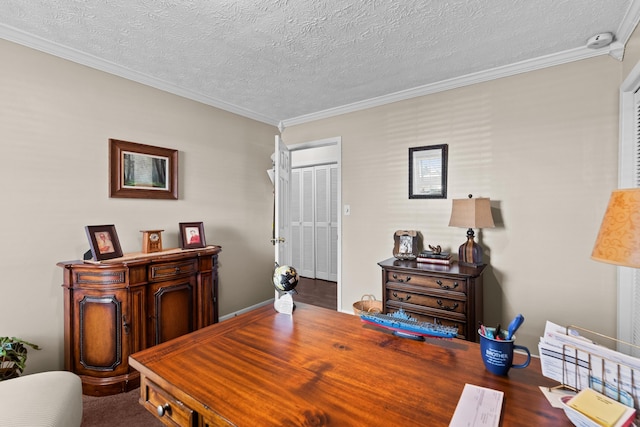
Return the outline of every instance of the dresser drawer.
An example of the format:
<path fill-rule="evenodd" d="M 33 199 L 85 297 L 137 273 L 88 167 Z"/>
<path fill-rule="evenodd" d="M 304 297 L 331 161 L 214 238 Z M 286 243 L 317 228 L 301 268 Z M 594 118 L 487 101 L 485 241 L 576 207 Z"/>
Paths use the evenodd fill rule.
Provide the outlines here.
<path fill-rule="evenodd" d="M 157 385 L 143 377 L 141 384 L 141 398 L 144 402 L 144 407 L 158 418 L 160 418 L 165 425 L 185 426 L 189 426 L 193 425 L 194 420 L 197 414 L 178 400 L 164 391 Z"/>
<path fill-rule="evenodd" d="M 153 264 L 149 266 L 149 281 L 159 281 L 168 280 L 177 277 L 194 274 L 198 271 L 197 260 L 191 259 L 192 260 L 179 261 Z"/>
<path fill-rule="evenodd" d="M 386 281 L 398 283 L 407 284 L 446 291 L 453 291 L 463 293 L 467 293 L 467 281 L 464 279 L 449 278 L 429 276 L 396 271 L 386 271 Z"/>
<path fill-rule="evenodd" d="M 412 317 L 420 321 L 432 323 L 439 325 L 458 327 L 458 333 L 457 337 L 462 339 L 466 339 L 467 335 L 466 330 L 466 322 L 439 316 L 421 313 L 416 312 L 408 309 L 405 305 L 402 309 Z M 393 308 L 389 307 L 388 314 L 395 313 L 398 309 Z"/>
<path fill-rule="evenodd" d="M 101 285 L 108 285 L 125 284 L 127 280 L 127 273 L 125 269 L 79 269 L 73 273 L 75 273 L 74 282 L 79 285 L 90 285 L 94 284 Z"/>
<path fill-rule="evenodd" d="M 464 315 L 467 311 L 466 306 L 466 300 L 462 299 L 453 299 L 436 296 L 408 292 L 390 289 L 387 289 L 385 297 L 387 305 L 395 303 L 400 305 L 405 304 L 418 305 L 416 306 L 429 307 L 435 309 Z"/>

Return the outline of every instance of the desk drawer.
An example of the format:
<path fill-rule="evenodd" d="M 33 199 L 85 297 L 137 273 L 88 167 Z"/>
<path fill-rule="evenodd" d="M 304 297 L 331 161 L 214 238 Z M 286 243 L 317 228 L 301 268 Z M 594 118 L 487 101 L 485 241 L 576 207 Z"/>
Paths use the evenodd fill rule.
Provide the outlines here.
<path fill-rule="evenodd" d="M 149 281 L 161 281 L 194 274 L 198 271 L 197 264 L 197 260 L 193 259 L 192 260 L 180 261 L 163 263 L 153 264 L 149 266 Z"/>
<path fill-rule="evenodd" d="M 467 293 L 467 281 L 463 279 L 458 280 L 458 279 L 435 277 L 396 271 L 386 271 L 386 281 L 389 282 L 408 284 L 419 286 L 446 291 L 451 291 L 463 293 Z"/>
<path fill-rule="evenodd" d="M 165 425 L 174 426 L 192 426 L 196 415 L 193 411 L 178 400 L 163 390 L 157 385 L 143 377 L 141 383 L 141 398 L 144 402 L 144 407 L 162 421 Z"/>
<path fill-rule="evenodd" d="M 387 302 L 387 304 L 395 302 L 397 304 L 407 303 L 411 305 L 416 305 L 454 313 L 464 314 L 467 312 L 465 299 L 452 299 L 436 296 L 421 294 L 390 289 L 387 289 L 385 297 Z"/>

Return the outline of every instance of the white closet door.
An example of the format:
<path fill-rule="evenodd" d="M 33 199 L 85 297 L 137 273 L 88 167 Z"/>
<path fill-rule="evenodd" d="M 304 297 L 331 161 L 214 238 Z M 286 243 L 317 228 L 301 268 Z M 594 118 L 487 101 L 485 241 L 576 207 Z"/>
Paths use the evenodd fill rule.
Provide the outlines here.
<path fill-rule="evenodd" d="M 292 173 L 291 186 L 292 190 L 291 215 L 292 264 L 301 276 L 332 281 L 337 281 L 337 260 L 338 238 L 337 229 L 339 209 L 337 203 L 337 165 L 325 165 L 293 169 Z"/>
<path fill-rule="evenodd" d="M 313 167 L 301 168 L 301 230 L 302 258 L 300 266 L 300 274 L 303 276 L 313 278 L 315 277 L 315 251 L 314 208 L 314 186 L 315 188 Z"/>
<path fill-rule="evenodd" d="M 302 241 L 301 204 L 301 196 L 302 192 L 301 183 L 301 173 L 299 169 L 292 169 L 291 182 L 290 186 L 291 190 L 291 233 L 290 244 L 292 253 L 291 260 L 291 265 L 298 270 L 302 264 Z"/>
<path fill-rule="evenodd" d="M 316 278 L 325 280 L 329 280 L 330 262 L 330 186 L 329 179 L 330 175 L 328 166 L 317 166 L 315 169 L 315 181 L 316 185 L 315 190 L 316 207 L 315 211 L 316 215 L 315 229 L 316 231 Z"/>

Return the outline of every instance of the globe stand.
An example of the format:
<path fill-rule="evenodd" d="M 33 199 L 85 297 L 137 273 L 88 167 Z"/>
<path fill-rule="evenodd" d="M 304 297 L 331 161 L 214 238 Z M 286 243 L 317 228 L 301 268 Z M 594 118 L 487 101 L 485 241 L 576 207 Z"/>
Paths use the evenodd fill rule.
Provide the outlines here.
<path fill-rule="evenodd" d="M 277 291 L 278 296 L 274 302 L 274 307 L 277 312 L 285 314 L 292 315 L 295 308 L 295 305 L 293 301 L 293 294 L 298 292 L 294 290 L 288 291 L 281 291 Z"/>

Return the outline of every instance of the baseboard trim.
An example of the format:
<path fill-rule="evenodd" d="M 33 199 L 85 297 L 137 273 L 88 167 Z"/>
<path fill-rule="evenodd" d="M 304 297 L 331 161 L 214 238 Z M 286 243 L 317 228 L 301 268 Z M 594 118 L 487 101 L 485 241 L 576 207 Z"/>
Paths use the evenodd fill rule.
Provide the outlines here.
<path fill-rule="evenodd" d="M 270 299 L 262 302 L 231 313 L 223 316 L 219 317 L 219 321 L 221 322 L 238 316 L 245 313 L 268 304 L 273 304 L 274 302 L 274 298 Z"/>

